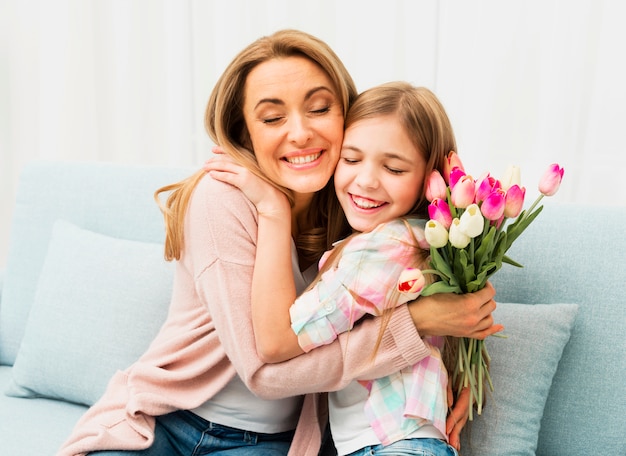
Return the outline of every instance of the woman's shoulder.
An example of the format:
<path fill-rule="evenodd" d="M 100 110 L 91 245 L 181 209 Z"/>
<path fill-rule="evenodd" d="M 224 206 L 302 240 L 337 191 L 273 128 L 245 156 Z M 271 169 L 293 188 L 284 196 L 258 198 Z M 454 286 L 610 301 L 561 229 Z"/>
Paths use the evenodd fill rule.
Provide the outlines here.
<path fill-rule="evenodd" d="M 240 208 L 244 209 L 248 211 L 255 208 L 254 204 L 250 202 L 241 190 L 234 186 L 214 179 L 207 173 L 198 182 L 192 196 L 193 200 L 206 204 L 210 204 L 214 207 L 224 207 L 233 210 Z"/>

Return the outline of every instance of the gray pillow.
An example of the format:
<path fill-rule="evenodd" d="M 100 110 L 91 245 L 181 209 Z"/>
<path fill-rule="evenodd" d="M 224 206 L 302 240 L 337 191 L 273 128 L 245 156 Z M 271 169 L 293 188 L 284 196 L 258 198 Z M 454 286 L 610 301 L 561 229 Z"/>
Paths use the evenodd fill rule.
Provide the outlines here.
<path fill-rule="evenodd" d="M 486 407 L 480 416 L 474 414 L 474 420 L 466 425 L 462 435 L 461 448 L 463 456 L 535 455 L 542 415 L 551 384 L 564 348 L 570 337 L 578 310 L 578 304 L 521 304 L 499 303 L 494 315 L 495 321 L 504 325 L 507 338 L 489 337 L 486 342 L 491 359 L 490 371 L 495 392 L 488 391 Z"/>

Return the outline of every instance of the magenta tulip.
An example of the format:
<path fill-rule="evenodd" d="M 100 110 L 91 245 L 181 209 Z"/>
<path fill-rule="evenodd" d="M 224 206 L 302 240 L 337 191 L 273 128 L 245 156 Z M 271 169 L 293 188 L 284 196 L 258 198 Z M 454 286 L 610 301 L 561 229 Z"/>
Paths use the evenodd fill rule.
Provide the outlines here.
<path fill-rule="evenodd" d="M 543 195 L 547 196 L 551 196 L 555 194 L 558 190 L 560 186 L 564 172 L 563 168 L 559 167 L 556 163 L 549 166 L 549 167 L 545 172 L 539 183 L 539 190 Z"/>
<path fill-rule="evenodd" d="M 506 193 L 501 189 L 496 189 L 490 194 L 484 200 L 481 205 L 481 211 L 484 217 L 489 220 L 494 221 L 500 219 L 503 215 L 505 207 L 505 199 Z"/>
<path fill-rule="evenodd" d="M 447 156 L 444 162 L 443 175 L 446 182 L 450 183 L 450 178 L 451 172 L 455 169 L 459 169 L 464 172 L 464 167 L 460 159 L 455 151 L 450 151 Z"/>
<path fill-rule="evenodd" d="M 466 175 L 465 171 L 459 168 L 455 168 L 455 169 L 451 171 L 449 178 L 449 185 L 451 190 L 453 189 L 456 184 L 462 177 L 466 176 Z"/>
<path fill-rule="evenodd" d="M 475 196 L 475 183 L 473 179 L 470 175 L 465 175 L 459 179 L 451 190 L 451 201 L 454 206 L 458 208 L 465 208 L 474 202 Z"/>
<path fill-rule="evenodd" d="M 450 209 L 448 205 L 445 200 L 439 198 L 435 198 L 428 207 L 429 219 L 436 220 L 447 229 L 449 228 L 452 222 L 452 218 Z"/>
<path fill-rule="evenodd" d="M 432 202 L 433 200 L 437 199 L 445 199 L 447 196 L 446 190 L 447 190 L 446 182 L 444 180 L 441 174 L 437 170 L 433 170 L 428 180 L 425 194 L 428 201 Z"/>
<path fill-rule="evenodd" d="M 514 183 L 506 192 L 505 203 L 504 216 L 509 218 L 516 217 L 520 214 L 524 203 L 525 192 L 525 188 L 518 185 Z"/>
<path fill-rule="evenodd" d="M 497 189 L 502 187 L 501 183 L 496 179 L 488 174 L 487 173 L 483 179 L 480 182 L 476 191 L 476 202 L 479 203 L 485 200 L 488 196 L 490 194 Z"/>

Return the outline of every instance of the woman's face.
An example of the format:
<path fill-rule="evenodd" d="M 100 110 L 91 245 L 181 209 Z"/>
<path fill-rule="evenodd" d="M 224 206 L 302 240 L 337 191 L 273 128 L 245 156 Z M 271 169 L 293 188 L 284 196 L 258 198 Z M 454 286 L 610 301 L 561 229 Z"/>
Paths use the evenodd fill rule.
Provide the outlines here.
<path fill-rule="evenodd" d="M 269 179 L 297 193 L 310 194 L 324 187 L 330 178 L 338 161 L 343 135 L 344 120 L 342 106 L 332 81 L 323 70 L 307 58 L 294 56 L 266 61 L 255 67 L 246 78 L 243 112 L 254 151 L 261 169 Z"/>
<path fill-rule="evenodd" d="M 422 194 L 426 164 L 424 157 L 412 142 L 396 116 L 390 115 L 359 120 L 346 129 L 341 155 L 334 177 L 335 190 L 340 203 L 352 228 L 357 231 L 369 231 L 382 223 L 407 214 Z"/>

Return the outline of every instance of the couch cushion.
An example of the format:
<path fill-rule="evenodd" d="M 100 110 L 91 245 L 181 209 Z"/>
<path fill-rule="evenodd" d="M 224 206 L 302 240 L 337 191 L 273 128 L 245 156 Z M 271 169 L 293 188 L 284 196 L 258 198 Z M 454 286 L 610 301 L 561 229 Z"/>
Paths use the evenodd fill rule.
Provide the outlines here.
<path fill-rule="evenodd" d="M 547 200 L 543 211 L 511 248 L 510 256 L 524 265 L 523 270 L 506 265 L 492 278 L 499 302 L 546 303 L 570 302 L 580 304 L 577 319 L 570 341 L 564 351 L 544 410 L 537 453 L 541 456 L 569 456 L 575 454 L 626 454 L 624 431 L 626 427 L 626 384 L 623 377 L 626 370 L 626 338 L 623 333 L 626 319 L 626 288 L 624 260 L 626 256 L 626 237 L 623 230 L 626 225 L 626 206 L 610 206 L 555 203 Z"/>
<path fill-rule="evenodd" d="M 76 422 L 86 412 L 86 407 L 66 402 L 47 399 L 25 399 L 10 397 L 0 394 L 0 454 L 13 456 L 54 455 L 56 451 L 69 436 Z M 4 391 L 8 384 L 12 381 L 10 366 L 0 366 L 0 391 Z"/>
<path fill-rule="evenodd" d="M 491 358 L 490 374 L 494 385 L 493 394 L 487 389 L 487 402 L 482 414 L 474 419 L 465 429 L 462 442 L 463 455 L 499 456 L 504 455 L 534 456 L 537 445 L 540 423 L 548 394 L 564 348 L 569 339 L 578 309 L 576 304 L 533 305 L 500 303 L 494 313 L 495 320 L 504 325 L 507 338 L 492 337 L 485 341 Z"/>
<path fill-rule="evenodd" d="M 174 264 L 163 260 L 163 245 L 114 238 L 82 229 L 66 221 L 60 220 L 55 223 L 22 343 L 13 368 L 13 383 L 7 391 L 8 395 L 27 397 L 40 396 L 67 400 L 72 402 L 91 405 L 102 395 L 108 381 L 115 371 L 127 367 L 145 351 L 166 317 L 170 299 Z"/>
<path fill-rule="evenodd" d="M 164 228 L 162 216 L 152 197 L 154 191 L 161 186 L 175 182 L 192 174 L 193 169 L 125 165 L 96 162 L 33 162 L 23 168 L 20 178 L 11 229 L 11 234 L 0 309 L 0 364 L 12 365 L 15 360 L 23 334 L 29 310 L 33 302 L 37 283 L 46 253 L 54 220 L 64 219 L 84 228 L 117 238 L 160 243 L 164 241 Z"/>

